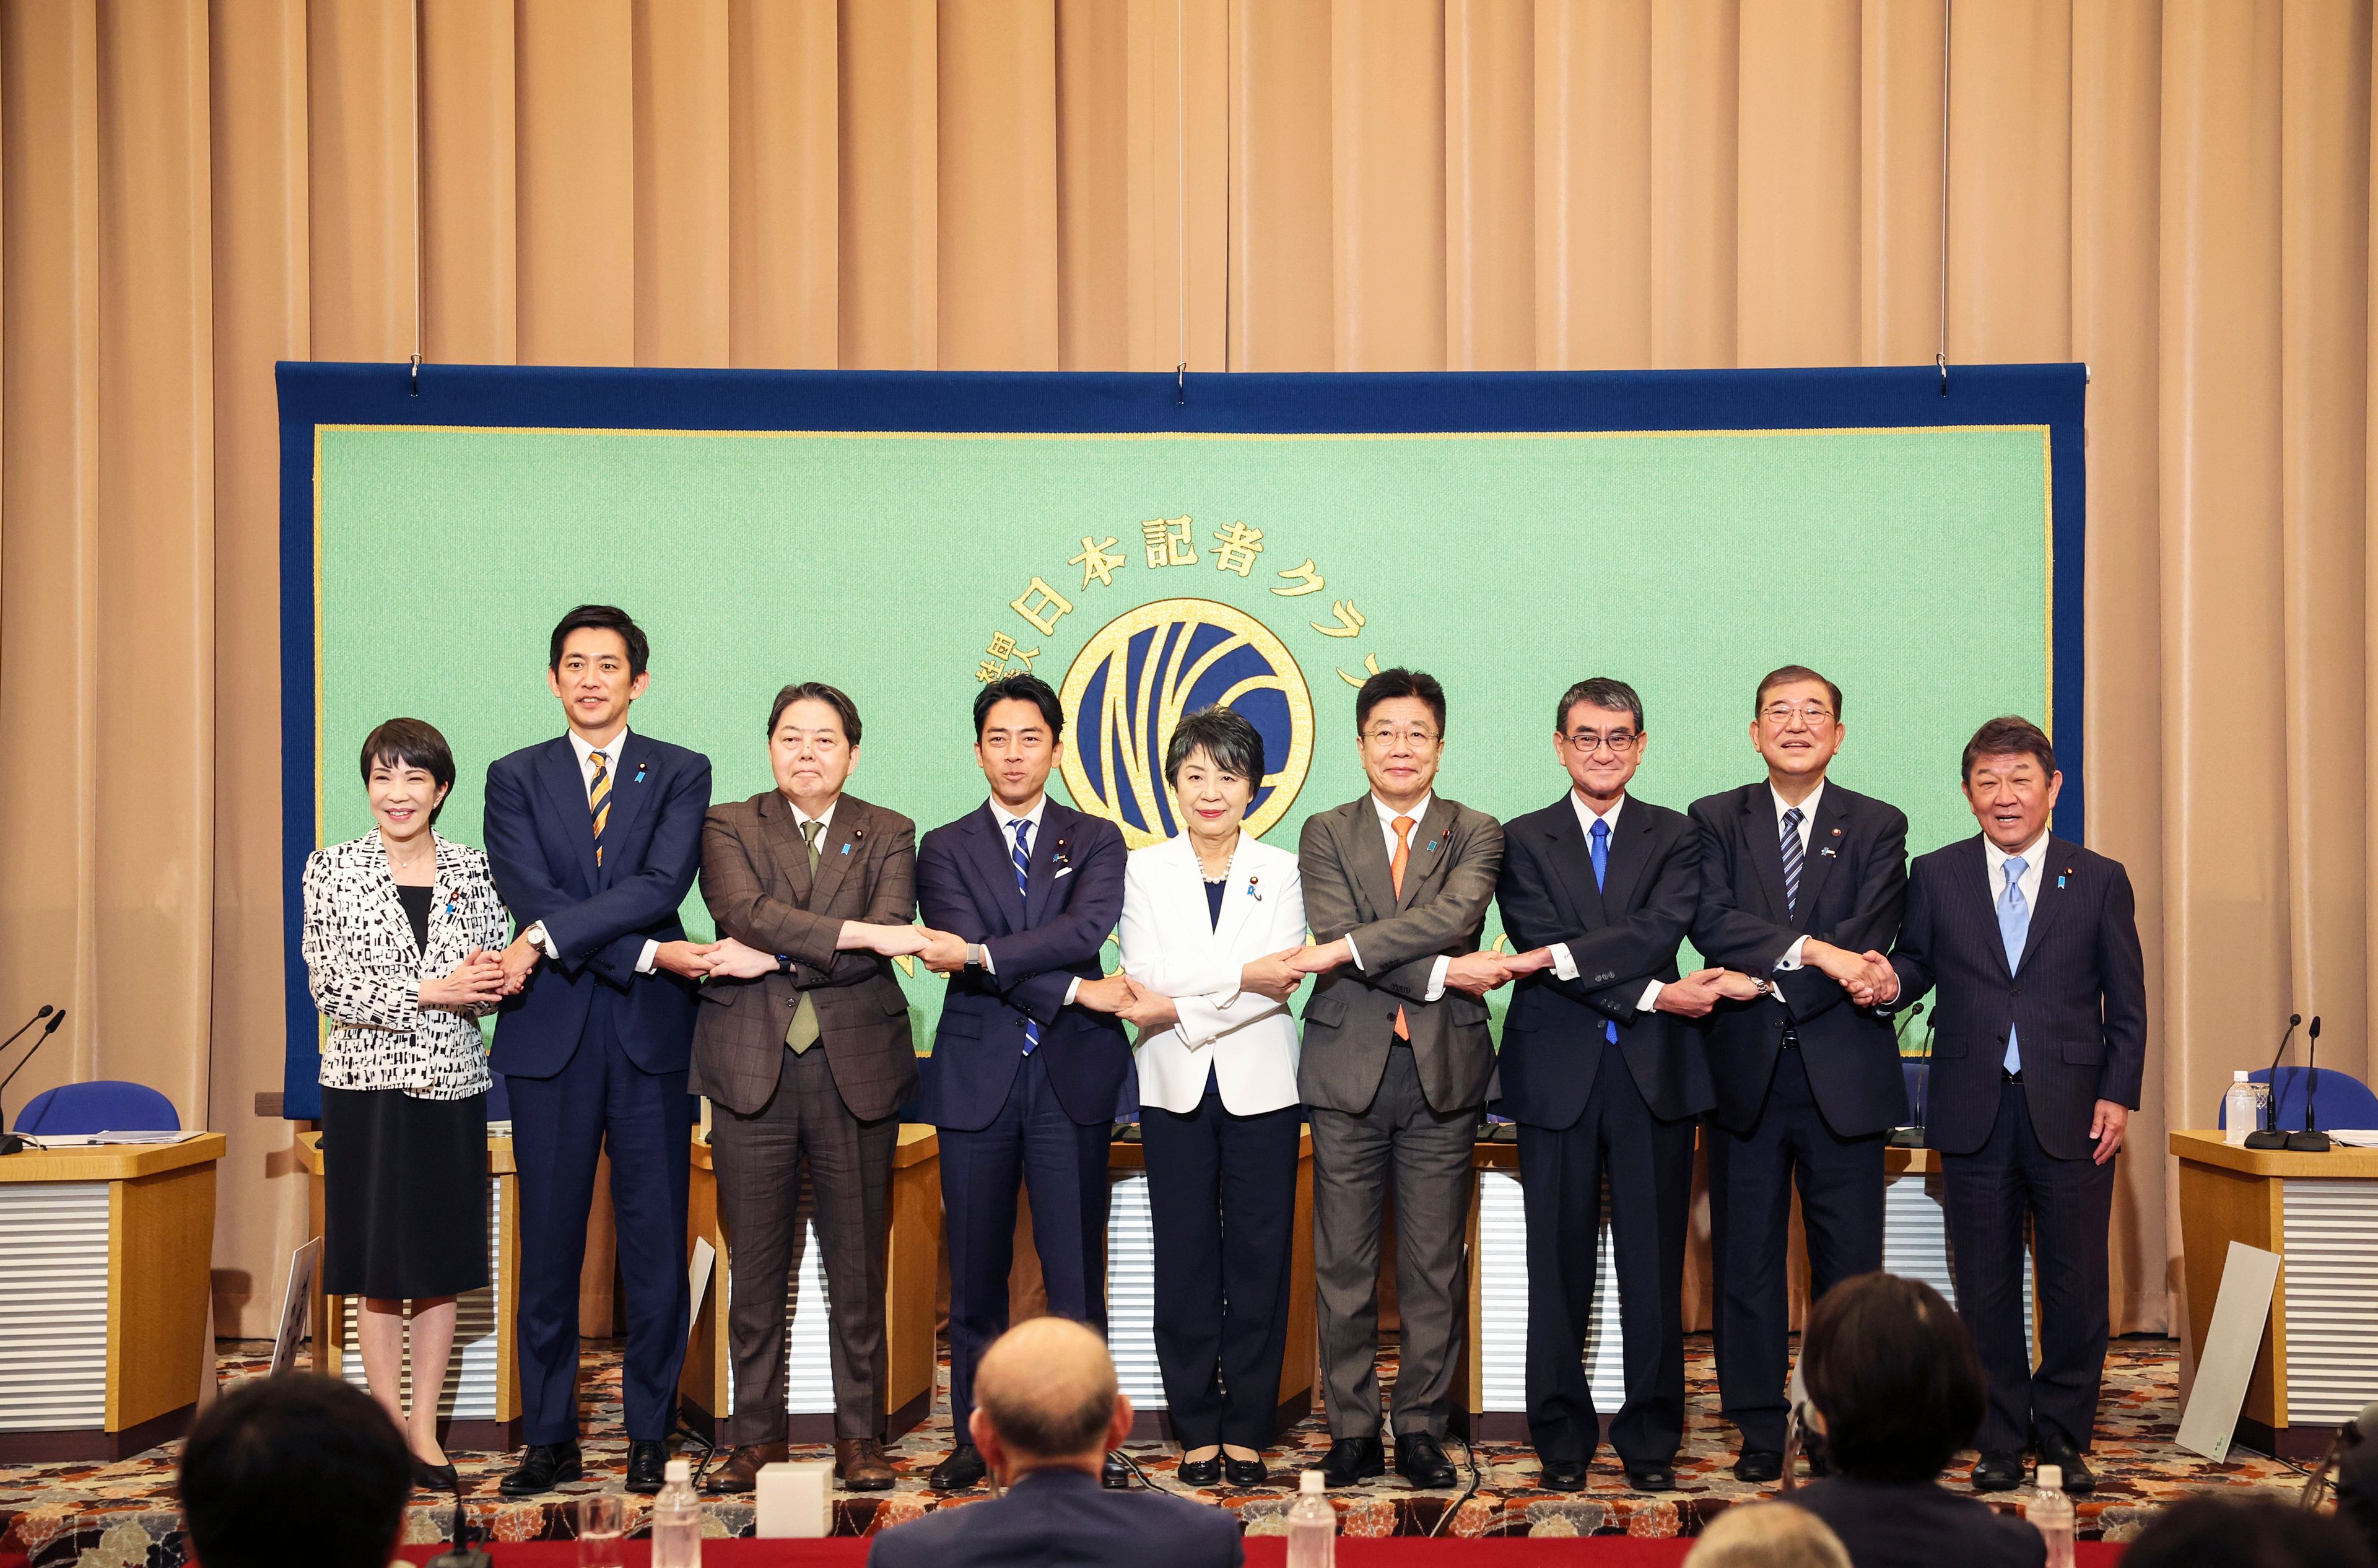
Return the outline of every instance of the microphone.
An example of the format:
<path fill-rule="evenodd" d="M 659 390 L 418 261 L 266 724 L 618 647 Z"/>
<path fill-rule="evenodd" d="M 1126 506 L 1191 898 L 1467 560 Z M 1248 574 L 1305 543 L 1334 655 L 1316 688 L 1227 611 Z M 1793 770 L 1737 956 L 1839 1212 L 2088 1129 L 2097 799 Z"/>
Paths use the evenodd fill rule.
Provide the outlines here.
<path fill-rule="evenodd" d="M 2283 1149 L 2287 1143 L 2287 1135 L 2276 1126 L 2277 1081 L 2276 1075 L 2278 1064 L 2295 1030 L 2303 1022 L 2300 1013 L 2291 1013 L 2287 1029 L 2274 1056 L 2269 1076 L 2271 1094 L 2270 1127 L 2259 1127 L 2247 1134 L 2243 1143 L 2246 1148 L 2266 1151 Z"/>
<path fill-rule="evenodd" d="M 2306 1097 L 2303 1130 L 2287 1136 L 2286 1146 L 2289 1152 L 2332 1152 L 2334 1145 L 2328 1135 L 2317 1130 L 2314 1106 L 2317 1085 L 2316 1048 L 2322 1024 L 2321 1016 L 2313 1015 L 2308 1032 L 2308 1059 Z"/>
<path fill-rule="evenodd" d="M 40 1046 L 57 1031 L 66 1016 L 63 1010 L 54 1011 L 45 1003 L 39 1012 L 6 1042 L 0 1042 L 0 1050 L 4 1050 L 44 1014 L 51 1020 L 6 1079 L 0 1079 L 0 1095 L 4 1095 L 7 1086 L 39 1049 Z M 0 1157 L 20 1152 L 27 1146 L 21 1137 L 12 1132 L 0 1131 Z M 5 1128 L 5 1118 L 0 1118 L 0 1128 Z"/>
<path fill-rule="evenodd" d="M 2373 1400 L 2340 1426 L 2317 1467 L 2308 1475 L 2300 1492 L 2299 1506 L 2307 1511 L 2317 1510 L 2325 1499 L 2333 1477 L 2341 1479 L 2337 1473 L 2344 1455 L 2366 1443 L 2378 1443 L 2378 1400 Z"/>
<path fill-rule="evenodd" d="M 1928 1102 L 1928 1065 L 1931 1036 L 1928 1030 L 1922 1038 L 1919 1060 L 1925 1067 L 1923 1097 L 1910 1107 L 1914 1119 L 1908 1127 L 1892 1129 L 1887 1140 L 1891 1146 L 1908 1147 L 1924 1147 L 1926 1143 L 1927 1106 Z M 1894 1041 L 1903 1038 L 1908 1025 L 1925 1012 L 1925 1004 L 1918 1001 L 1899 1016 L 1894 1026 Z"/>
<path fill-rule="evenodd" d="M 494 1560 L 489 1552 L 471 1545 L 472 1533 L 463 1499 L 462 1483 L 458 1470 L 454 1491 L 454 1517 L 450 1550 L 430 1560 L 425 1568 L 493 1568 Z"/>

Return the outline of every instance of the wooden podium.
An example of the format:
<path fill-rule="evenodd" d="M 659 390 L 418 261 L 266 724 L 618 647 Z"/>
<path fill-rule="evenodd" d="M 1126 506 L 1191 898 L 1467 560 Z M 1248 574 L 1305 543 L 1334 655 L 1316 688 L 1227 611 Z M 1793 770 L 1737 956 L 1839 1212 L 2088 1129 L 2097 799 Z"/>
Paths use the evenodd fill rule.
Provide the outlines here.
<path fill-rule="evenodd" d="M 32 1150 L 0 1158 L 0 1231 L 11 1254 L 0 1278 L 0 1463 L 124 1458 L 186 1432 L 203 1380 L 213 1372 L 208 1332 L 217 1162 L 227 1149 L 225 1136 L 209 1131 L 177 1143 Z"/>
<path fill-rule="evenodd" d="M 889 1205 L 886 1308 L 888 1383 L 883 1399 L 890 1442 L 923 1421 L 931 1409 L 936 1373 L 936 1292 L 943 1233 L 937 1130 L 925 1124 L 903 1124 L 895 1155 Z M 708 1240 L 716 1252 L 713 1273 L 696 1315 L 679 1386 L 681 1417 L 694 1430 L 713 1436 L 717 1418 L 732 1411 L 730 1350 L 724 1310 L 730 1246 L 719 1217 L 712 1148 L 695 1134 L 689 1203 L 689 1238 Z M 812 1232 L 805 1243 L 790 1322 L 788 1441 L 798 1443 L 828 1442 L 835 1437 L 821 1250 Z"/>
<path fill-rule="evenodd" d="M 2317 1458 L 2343 1422 L 2378 1394 L 2378 1260 L 2370 1240 L 2378 1231 L 2378 1150 L 2336 1147 L 2324 1154 L 2251 1150 L 2228 1144 L 2218 1131 L 2178 1131 L 2168 1134 L 2169 1152 L 2177 1158 L 2188 1325 L 2187 1349 L 2192 1371 L 2212 1319 L 2230 1241 L 2281 1254 L 2281 1271 L 2236 1433 L 2244 1443 L 2288 1459 Z"/>
<path fill-rule="evenodd" d="M 450 1447 L 474 1452 L 506 1452 L 519 1444 L 522 1417 L 515 1332 L 519 1277 L 518 1194 L 512 1140 L 507 1135 L 488 1137 L 490 1286 L 458 1299 L 453 1355 L 440 1399 L 440 1442 Z M 322 1269 L 316 1267 L 311 1286 L 312 1370 L 364 1386 L 360 1357 L 347 1354 L 357 1303 L 325 1292 Z M 305 1131 L 294 1137 L 300 1166 L 309 1173 L 309 1234 L 318 1239 L 324 1233 L 323 1153 L 318 1131 Z M 410 1400 L 409 1360 L 404 1383 Z"/>

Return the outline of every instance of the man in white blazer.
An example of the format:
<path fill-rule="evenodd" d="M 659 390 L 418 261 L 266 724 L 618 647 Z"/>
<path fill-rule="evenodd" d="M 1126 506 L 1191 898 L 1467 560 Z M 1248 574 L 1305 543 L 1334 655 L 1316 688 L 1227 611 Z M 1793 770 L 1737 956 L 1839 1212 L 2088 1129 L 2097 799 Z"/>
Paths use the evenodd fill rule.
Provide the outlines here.
<path fill-rule="evenodd" d="M 1256 842 L 1242 825 L 1266 772 L 1262 737 L 1250 722 L 1223 706 L 1184 716 L 1167 746 L 1166 771 L 1181 833 L 1132 853 L 1127 863 L 1120 946 L 1132 997 L 1122 1015 L 1140 1027 L 1136 1060 L 1155 1247 L 1155 1339 L 1175 1434 L 1183 1449 L 1178 1476 L 1187 1485 L 1263 1485 L 1267 1474 L 1260 1453 L 1274 1437 L 1282 1363 L 1302 1106 L 1297 1094 L 1298 1032 L 1285 1003 L 1303 978 L 1285 961 L 1303 945 L 1305 923 L 1297 856 Z"/>

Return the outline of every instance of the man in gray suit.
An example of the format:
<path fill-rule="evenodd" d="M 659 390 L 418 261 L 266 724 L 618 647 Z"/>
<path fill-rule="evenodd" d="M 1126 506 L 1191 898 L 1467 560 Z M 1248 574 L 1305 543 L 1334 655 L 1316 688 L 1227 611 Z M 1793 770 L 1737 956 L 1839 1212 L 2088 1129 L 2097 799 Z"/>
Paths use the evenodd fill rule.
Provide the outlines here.
<path fill-rule="evenodd" d="M 860 717 L 847 695 L 823 683 L 801 683 L 778 692 L 767 725 L 774 790 L 711 808 L 704 823 L 701 889 L 722 939 L 698 1013 L 689 1087 L 714 1102 L 713 1146 L 720 1212 L 729 1247 L 729 1333 L 737 1405 L 720 1437 L 730 1452 L 708 1480 L 714 1492 L 751 1492 L 761 1466 L 787 1458 L 787 1288 L 804 1241 L 797 1205 L 803 1163 L 808 1168 L 831 1309 L 836 1477 L 849 1490 L 888 1490 L 895 1478 L 882 1451 L 887 1375 L 884 1312 L 889 1184 L 901 1107 L 919 1082 L 906 1002 L 888 956 L 919 951 L 927 934 L 912 924 L 915 829 L 909 819 L 841 793 L 859 753 Z"/>
<path fill-rule="evenodd" d="M 1319 977 L 1306 1007 L 1299 1088 L 1309 1113 L 1314 1149 L 1314 1247 L 1327 1413 L 1333 1442 L 1321 1468 L 1333 1489 L 1386 1471 L 1375 1366 L 1380 1215 L 1391 1180 L 1397 1218 L 1400 1358 L 1391 1412 L 1398 1472 L 1417 1488 L 1450 1488 L 1457 1477 L 1441 1446 L 1467 1305 L 1462 1257 L 1472 1191 L 1472 1147 L 1495 1063 L 1483 996 L 1512 976 L 1506 960 L 1477 949 L 1503 855 L 1503 831 L 1495 819 L 1433 794 L 1443 749 L 1447 705 L 1440 684 L 1425 674 L 1393 667 L 1366 680 L 1355 703 L 1361 759 L 1372 788 L 1363 798 L 1308 819 L 1299 856 L 1313 941 L 1291 964 Z"/>

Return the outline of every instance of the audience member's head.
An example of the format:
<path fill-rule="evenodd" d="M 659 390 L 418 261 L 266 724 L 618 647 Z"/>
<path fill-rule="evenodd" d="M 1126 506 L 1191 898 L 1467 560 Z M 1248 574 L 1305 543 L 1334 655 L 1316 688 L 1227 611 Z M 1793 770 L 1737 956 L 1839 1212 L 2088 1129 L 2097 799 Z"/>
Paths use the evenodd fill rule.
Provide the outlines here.
<path fill-rule="evenodd" d="M 2267 1496 L 2234 1497 L 2202 1492 L 2156 1513 L 2124 1553 L 2123 1568 L 2372 1568 L 2372 1554 L 2350 1524 L 2333 1515 L 2309 1513 Z"/>
<path fill-rule="evenodd" d="M 1024 1473 L 1041 1468 L 1075 1468 L 1098 1473 L 1106 1453 L 1127 1438 L 1134 1419 L 1130 1402 L 1119 1393 L 1116 1372 L 1102 1338 L 1080 1323 L 1058 1317 L 1040 1317 L 1011 1328 L 986 1350 L 976 1371 L 971 1435 L 987 1464 L 1006 1484 Z"/>
<path fill-rule="evenodd" d="M 1862 1479 L 1903 1482 L 1930 1480 L 1973 1438 L 1984 1412 L 1987 1385 L 1968 1332 L 1940 1294 L 1929 1285 L 1882 1272 L 1846 1279 L 1828 1292 L 1812 1309 L 1804 1335 L 1803 1367 L 1809 1395 L 1822 1422 L 1828 1457 L 1844 1474 Z"/>
<path fill-rule="evenodd" d="M 2374 1555 L 2378 1557 L 2378 1422 L 2370 1421 L 2367 1410 L 2357 1420 L 2357 1425 L 2374 1434 L 2348 1449 L 2338 1463 L 2334 1483 L 2337 1515 L 2353 1523 Z"/>
<path fill-rule="evenodd" d="M 1853 1568 L 1847 1551 L 1830 1527 L 1814 1514 L 1784 1502 L 1753 1502 L 1729 1506 L 1703 1528 L 1685 1560 L 1685 1568 Z"/>
<path fill-rule="evenodd" d="M 196 1422 L 181 1456 L 178 1481 L 188 1546 L 200 1568 L 383 1568 L 391 1560 L 412 1480 L 413 1463 L 404 1436 L 379 1405 L 366 1394 L 330 1377 L 288 1373 L 242 1383 L 215 1402 Z"/>

